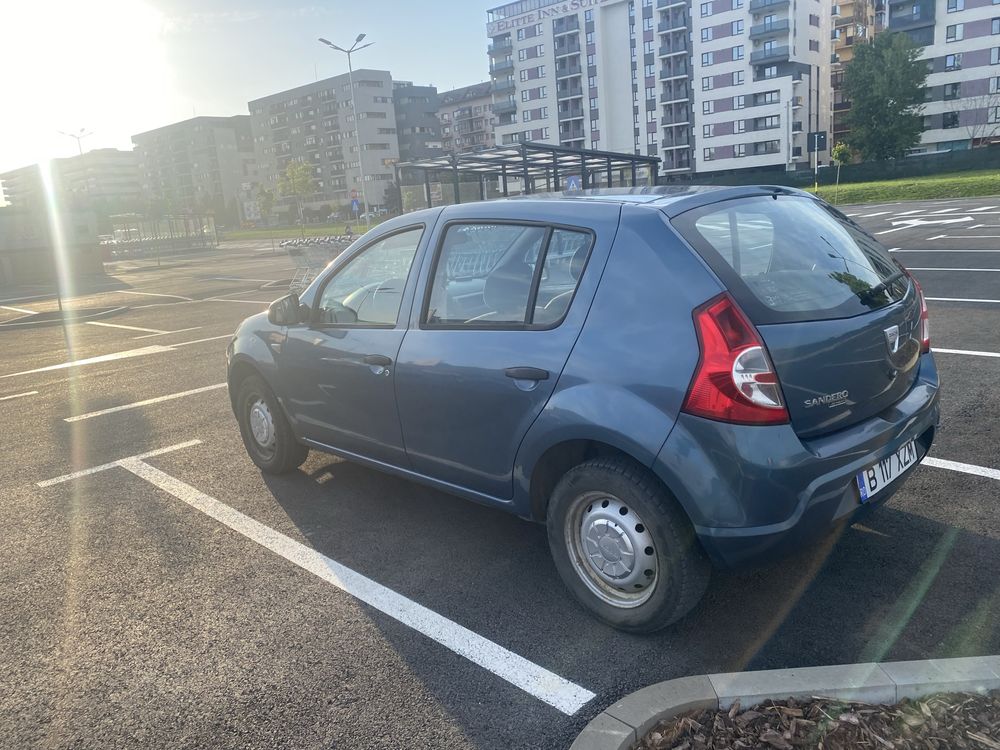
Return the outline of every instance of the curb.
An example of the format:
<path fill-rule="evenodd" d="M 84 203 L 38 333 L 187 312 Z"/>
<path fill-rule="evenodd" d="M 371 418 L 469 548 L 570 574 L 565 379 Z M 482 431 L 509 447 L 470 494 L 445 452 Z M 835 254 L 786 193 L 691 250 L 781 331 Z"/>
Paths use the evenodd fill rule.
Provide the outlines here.
<path fill-rule="evenodd" d="M 628 750 L 658 722 L 691 710 L 727 709 L 738 700 L 745 709 L 769 699 L 808 698 L 819 696 L 870 703 L 893 704 L 905 698 L 918 698 L 937 692 L 984 692 L 1000 688 L 1000 656 L 983 656 L 932 660 L 872 663 L 715 674 L 681 678 L 659 683 L 630 694 L 608 707 L 591 721 L 572 744 L 570 750 Z"/>

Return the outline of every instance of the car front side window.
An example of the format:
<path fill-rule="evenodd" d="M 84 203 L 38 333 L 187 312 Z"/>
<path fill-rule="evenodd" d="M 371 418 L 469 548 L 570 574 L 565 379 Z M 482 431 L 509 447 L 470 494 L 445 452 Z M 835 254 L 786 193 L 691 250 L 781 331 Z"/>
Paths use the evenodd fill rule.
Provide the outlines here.
<path fill-rule="evenodd" d="M 393 234 L 367 247 L 352 259 L 331 278 L 322 291 L 312 320 L 318 326 L 369 326 L 390 327 L 396 324 L 403 292 L 424 228 L 416 227 Z"/>

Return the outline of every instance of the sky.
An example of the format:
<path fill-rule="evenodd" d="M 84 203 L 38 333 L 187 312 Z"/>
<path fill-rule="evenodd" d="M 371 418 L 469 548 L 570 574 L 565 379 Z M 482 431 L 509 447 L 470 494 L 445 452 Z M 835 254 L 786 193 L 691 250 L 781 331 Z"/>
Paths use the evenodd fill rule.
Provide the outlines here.
<path fill-rule="evenodd" d="M 354 66 L 390 70 L 394 78 L 448 89 L 488 80 L 486 9 L 501 3 L 478 0 L 352 0 L 5 0 L 0 16 L 0 46 L 5 60 L 1 80 L 5 109 L 0 121 L 0 172 L 51 158 L 77 154 L 76 141 L 58 132 L 93 131 L 83 142 L 85 150 L 104 147 L 131 148 L 131 135 L 197 115 L 224 116 L 247 113 L 247 101 L 315 80 L 347 72 L 346 57 L 321 46 L 316 40 L 321 36 L 345 47 L 361 32 L 375 45 L 355 55 Z"/>

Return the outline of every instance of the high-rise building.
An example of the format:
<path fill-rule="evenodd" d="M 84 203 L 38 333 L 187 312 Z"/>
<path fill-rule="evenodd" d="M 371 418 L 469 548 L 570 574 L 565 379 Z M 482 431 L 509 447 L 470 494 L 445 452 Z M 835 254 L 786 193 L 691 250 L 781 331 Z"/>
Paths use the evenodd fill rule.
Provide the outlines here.
<path fill-rule="evenodd" d="M 333 209 L 349 209 L 353 201 L 366 197 L 370 207 L 377 208 L 385 204 L 385 188 L 394 178 L 394 167 L 400 158 L 391 73 L 387 71 L 360 69 L 353 72 L 354 94 L 357 122 L 353 113 L 351 85 L 347 73 L 249 101 L 252 131 L 262 184 L 277 195 L 276 210 L 281 211 L 278 184 L 289 163 L 299 160 L 313 169 L 315 192 L 304 200 L 308 207 L 329 206 Z"/>
<path fill-rule="evenodd" d="M 483 150 L 494 147 L 494 108 L 491 82 L 488 81 L 440 93 L 439 97 L 438 118 L 440 122 L 443 146 L 445 153 L 464 153 Z"/>
<path fill-rule="evenodd" d="M 230 222 L 241 218 L 241 202 L 246 185 L 257 181 L 257 169 L 251 134 L 249 115 L 239 115 L 228 117 L 200 116 L 131 136 L 138 157 L 143 191 L 155 210 L 172 212 L 213 210 L 217 218 L 226 216 Z"/>
<path fill-rule="evenodd" d="M 519 0 L 488 10 L 488 30 L 498 145 L 534 140 L 568 146 L 660 156 L 662 174 L 692 172 L 704 173 L 755 168 L 796 169 L 808 166 L 807 132 L 830 129 L 830 10 L 819 0 L 580 0 L 571 4 L 558 0 Z"/>
<path fill-rule="evenodd" d="M 923 50 L 921 56 L 928 63 L 927 100 L 923 108 L 924 130 L 917 152 L 960 150 L 990 142 L 1000 135 L 1000 12 L 996 5 L 978 0 L 889 0 L 887 30 L 907 33 Z"/>
<path fill-rule="evenodd" d="M 91 208 L 103 214 L 138 210 L 141 199 L 138 163 L 135 152 L 108 148 L 93 150 L 77 156 L 55 159 L 50 162 L 52 187 L 58 200 L 67 208 Z M 43 206 L 47 198 L 39 165 L 35 164 L 0 174 L 0 183 L 6 202 L 15 208 L 32 209 Z"/>
<path fill-rule="evenodd" d="M 848 133 L 847 118 L 851 104 L 843 91 L 843 82 L 846 66 L 853 60 L 855 44 L 872 41 L 876 32 L 876 23 L 879 8 L 884 7 L 881 0 L 836 0 L 832 6 L 832 30 L 831 85 L 833 102 L 831 146 L 846 139 Z"/>
<path fill-rule="evenodd" d="M 412 82 L 402 81 L 393 81 L 393 98 L 399 148 L 400 161 L 404 162 L 440 156 L 444 153 L 442 143 L 440 123 L 437 116 L 439 101 L 438 90 L 433 86 L 415 86 Z"/>

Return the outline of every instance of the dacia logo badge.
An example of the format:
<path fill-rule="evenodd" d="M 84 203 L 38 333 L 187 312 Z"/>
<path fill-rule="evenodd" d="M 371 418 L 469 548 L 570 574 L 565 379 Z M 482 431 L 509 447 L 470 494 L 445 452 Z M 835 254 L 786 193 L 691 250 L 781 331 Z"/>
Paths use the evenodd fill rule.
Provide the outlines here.
<path fill-rule="evenodd" d="M 899 327 L 898 325 L 894 325 L 884 330 L 884 333 L 888 349 L 891 355 L 897 353 L 900 345 Z"/>

